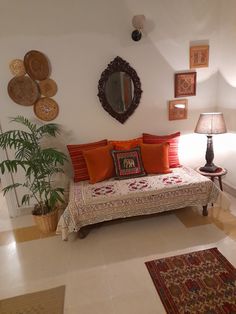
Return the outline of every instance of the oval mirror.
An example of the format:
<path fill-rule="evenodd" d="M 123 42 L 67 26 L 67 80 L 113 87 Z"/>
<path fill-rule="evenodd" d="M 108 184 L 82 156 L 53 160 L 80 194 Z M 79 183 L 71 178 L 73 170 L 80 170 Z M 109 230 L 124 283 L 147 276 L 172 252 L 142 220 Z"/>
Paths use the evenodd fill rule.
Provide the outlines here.
<path fill-rule="evenodd" d="M 139 78 L 136 72 L 126 61 L 119 57 L 116 57 L 108 66 L 103 72 L 99 81 L 98 88 L 98 96 L 103 107 L 108 113 L 120 122 L 124 123 L 137 107 L 140 101 L 142 91 L 141 88 L 141 83 Z"/>
<path fill-rule="evenodd" d="M 122 71 L 118 72 L 118 71 L 113 73 L 109 76 L 105 86 L 105 93 L 108 103 L 109 103 L 115 112 L 120 113 L 124 113 L 128 108 L 131 105 L 134 93 L 133 83 L 131 77 L 125 72 Z"/>

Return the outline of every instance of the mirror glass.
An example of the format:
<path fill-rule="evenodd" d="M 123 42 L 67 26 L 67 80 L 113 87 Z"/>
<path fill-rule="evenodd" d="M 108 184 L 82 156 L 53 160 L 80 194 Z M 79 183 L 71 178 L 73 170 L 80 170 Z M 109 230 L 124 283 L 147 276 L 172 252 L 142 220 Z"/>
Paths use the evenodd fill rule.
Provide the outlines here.
<path fill-rule="evenodd" d="M 120 123 L 124 123 L 133 113 L 139 104 L 142 92 L 140 80 L 135 70 L 130 66 L 128 62 L 117 56 L 113 61 L 109 63 L 107 67 L 102 73 L 100 79 L 98 83 L 98 96 L 101 103 L 103 107 L 109 114 L 120 122 Z"/>
<path fill-rule="evenodd" d="M 105 92 L 107 100 L 115 112 L 120 113 L 122 113 L 126 111 L 130 105 L 131 105 L 134 94 L 134 88 L 132 80 L 130 76 L 125 72 L 119 71 L 118 73 L 118 71 L 111 74 L 108 79 L 105 86 Z"/>

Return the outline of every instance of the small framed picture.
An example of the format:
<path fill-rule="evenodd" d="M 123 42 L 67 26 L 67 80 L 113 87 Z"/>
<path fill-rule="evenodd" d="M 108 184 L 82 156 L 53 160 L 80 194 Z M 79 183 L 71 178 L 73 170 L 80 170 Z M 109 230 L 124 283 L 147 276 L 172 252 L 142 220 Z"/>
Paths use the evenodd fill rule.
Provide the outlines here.
<path fill-rule="evenodd" d="M 176 73 L 175 76 L 175 98 L 179 97 L 183 97 L 192 96 L 196 95 L 196 72 L 185 72 L 183 73 Z"/>
<path fill-rule="evenodd" d="M 187 119 L 188 105 L 188 100 L 186 99 L 179 99 L 177 100 L 173 100 L 169 101 L 168 107 L 169 111 L 169 120 L 176 120 Z"/>
<path fill-rule="evenodd" d="M 190 67 L 191 69 L 194 68 L 208 67 L 209 61 L 209 46 L 207 45 L 204 45 L 200 46 L 194 46 L 190 47 Z"/>

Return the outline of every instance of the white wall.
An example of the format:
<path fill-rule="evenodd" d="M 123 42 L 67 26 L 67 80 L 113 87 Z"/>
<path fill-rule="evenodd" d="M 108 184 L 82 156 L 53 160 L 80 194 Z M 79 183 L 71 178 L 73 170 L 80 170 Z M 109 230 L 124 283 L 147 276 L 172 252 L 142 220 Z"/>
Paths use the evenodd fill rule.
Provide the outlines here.
<path fill-rule="evenodd" d="M 221 0 L 219 34 L 219 45 L 220 49 L 219 62 L 219 67 L 218 96 L 217 94 L 218 102 L 218 110 L 223 112 L 225 117 L 229 133 L 224 135 L 224 139 L 221 143 L 219 154 L 219 162 L 225 166 L 228 170 L 228 173 L 225 181 L 236 189 L 236 169 L 235 165 L 236 155 L 236 86 L 236 21 L 235 17 L 236 3 L 234 0 L 227 0 L 227 6 L 225 1 Z"/>
<path fill-rule="evenodd" d="M 193 131 L 200 112 L 215 110 L 217 102 L 218 66 L 218 52 L 219 0 L 148 0 L 144 1 L 130 0 L 76 0 L 31 1 L 27 0 L 0 0 L 0 43 L 1 49 L 0 64 L 1 94 L 0 119 L 3 130 L 9 129 L 8 118 L 19 114 L 34 118 L 33 108 L 16 105 L 7 95 L 7 85 L 12 76 L 9 71 L 8 64 L 13 58 L 23 58 L 26 52 L 33 49 L 44 52 L 52 63 L 52 78 L 58 83 L 58 93 L 54 98 L 60 106 L 60 113 L 55 122 L 62 124 L 65 132 L 65 143 L 81 143 L 105 138 L 114 139 L 125 139 L 140 136 L 142 132 L 150 132 L 156 134 L 165 134 L 180 130 L 185 136 L 182 141 L 181 156 L 182 162 L 193 166 L 204 163 L 205 138 L 200 135 L 190 135 Z M 107 65 L 117 55 L 129 62 L 136 70 L 141 80 L 143 93 L 140 104 L 133 115 L 122 125 L 104 111 L 97 97 L 97 84 L 101 73 Z M 189 69 L 189 43 L 210 43 L 210 67 L 197 70 L 197 95 L 189 98 L 189 112 L 187 120 L 168 121 L 167 108 L 167 101 L 174 98 L 174 72 Z M 146 32 L 140 42 L 133 42 L 130 36 L 133 29 L 131 21 L 134 14 L 143 14 L 147 17 Z"/>

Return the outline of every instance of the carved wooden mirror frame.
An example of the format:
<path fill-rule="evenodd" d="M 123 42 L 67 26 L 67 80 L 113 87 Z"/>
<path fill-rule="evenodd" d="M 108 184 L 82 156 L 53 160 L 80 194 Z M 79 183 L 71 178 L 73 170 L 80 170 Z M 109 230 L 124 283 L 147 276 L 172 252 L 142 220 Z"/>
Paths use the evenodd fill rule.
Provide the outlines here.
<path fill-rule="evenodd" d="M 109 63 L 107 67 L 102 73 L 100 79 L 98 83 L 98 96 L 101 103 L 103 107 L 110 115 L 116 119 L 121 123 L 124 123 L 132 114 L 138 106 L 139 104 L 142 92 L 141 87 L 141 83 L 139 78 L 136 72 L 129 64 L 129 63 L 122 59 L 121 57 L 117 56 L 113 61 Z M 129 106 L 124 112 L 120 113 L 115 111 L 110 104 L 107 99 L 105 91 L 106 84 L 111 74 L 115 72 L 121 72 L 121 71 L 128 74 L 132 80 L 134 88 L 134 93 L 131 104 Z"/>

